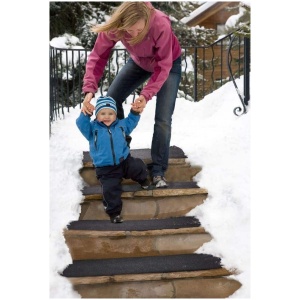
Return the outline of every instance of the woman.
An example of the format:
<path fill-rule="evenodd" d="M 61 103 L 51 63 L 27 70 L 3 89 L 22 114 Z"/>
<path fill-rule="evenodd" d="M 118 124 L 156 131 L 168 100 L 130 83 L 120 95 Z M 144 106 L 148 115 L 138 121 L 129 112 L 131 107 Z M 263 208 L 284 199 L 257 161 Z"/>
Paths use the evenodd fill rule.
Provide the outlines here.
<path fill-rule="evenodd" d="M 90 54 L 86 66 L 86 72 L 84 78 L 83 91 L 85 95 L 82 110 L 84 114 L 92 114 L 95 108 L 90 102 L 98 90 L 98 83 L 101 78 L 110 55 L 111 50 L 118 41 L 122 42 L 130 54 L 130 58 L 111 84 L 106 95 L 115 99 L 117 103 L 118 119 L 124 119 L 122 104 L 135 89 L 148 80 L 141 92 L 132 105 L 141 112 L 154 95 L 157 95 L 156 102 L 155 121 L 151 149 L 152 164 L 151 173 L 153 184 L 157 187 L 167 187 L 167 182 L 164 176 L 168 166 L 169 150 L 171 135 L 171 125 L 181 74 L 181 49 L 178 40 L 172 31 L 171 24 L 168 16 L 153 7 L 150 2 L 123 2 L 116 10 L 106 24 L 95 26 L 93 30 L 98 36 L 93 49 Z"/>

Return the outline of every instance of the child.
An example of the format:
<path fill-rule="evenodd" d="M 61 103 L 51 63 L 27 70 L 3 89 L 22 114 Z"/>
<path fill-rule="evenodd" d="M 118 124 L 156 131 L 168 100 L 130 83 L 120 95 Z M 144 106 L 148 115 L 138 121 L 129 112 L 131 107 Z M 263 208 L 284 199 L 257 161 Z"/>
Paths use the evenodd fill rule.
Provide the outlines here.
<path fill-rule="evenodd" d="M 132 108 L 127 118 L 121 120 L 117 119 L 117 112 L 116 103 L 113 98 L 100 96 L 96 101 L 95 112 L 96 120 L 90 120 L 91 115 L 86 114 L 82 111 L 76 122 L 77 126 L 86 139 L 89 141 L 90 155 L 96 170 L 96 175 L 102 186 L 103 200 L 104 209 L 109 216 L 112 223 L 123 223 L 121 215 L 122 207 L 122 202 L 121 198 L 122 188 L 121 184 L 122 178 L 130 178 L 140 184 L 143 189 L 147 189 L 150 183 L 147 177 L 148 173 L 147 167 L 141 159 L 132 157 L 125 137 L 130 134 L 137 125 L 140 119 L 140 114 Z"/>

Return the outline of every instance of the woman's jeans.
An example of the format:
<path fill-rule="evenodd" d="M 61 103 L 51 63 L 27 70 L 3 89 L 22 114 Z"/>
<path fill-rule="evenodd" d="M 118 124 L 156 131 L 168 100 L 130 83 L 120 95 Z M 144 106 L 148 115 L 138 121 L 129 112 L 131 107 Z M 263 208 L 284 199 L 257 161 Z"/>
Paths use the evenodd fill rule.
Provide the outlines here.
<path fill-rule="evenodd" d="M 171 134 L 172 116 L 174 111 L 177 94 L 181 77 L 181 56 L 173 62 L 173 66 L 166 81 L 158 92 L 156 100 L 155 121 L 151 149 L 152 163 L 151 170 L 152 176 L 162 175 L 163 176 L 168 167 L 170 140 L 171 140 Z M 122 104 L 131 93 L 148 79 L 152 73 L 144 70 L 140 67 L 130 58 L 128 61 L 118 74 L 108 89 L 107 96 L 110 96 L 117 101 L 117 116 L 120 120 L 124 118 L 124 112 Z"/>

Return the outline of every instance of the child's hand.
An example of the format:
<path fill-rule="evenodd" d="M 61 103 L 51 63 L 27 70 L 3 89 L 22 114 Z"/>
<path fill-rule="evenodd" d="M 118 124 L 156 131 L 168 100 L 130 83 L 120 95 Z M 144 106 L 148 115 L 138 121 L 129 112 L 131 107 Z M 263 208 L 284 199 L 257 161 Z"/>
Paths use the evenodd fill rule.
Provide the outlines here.
<path fill-rule="evenodd" d="M 147 103 L 143 95 L 140 96 L 136 99 L 135 99 L 134 103 L 131 103 L 132 109 L 133 110 L 136 112 L 142 113 L 144 109 L 145 108 Z"/>
<path fill-rule="evenodd" d="M 134 106 L 134 103 L 131 103 L 131 107 L 132 105 L 131 109 L 136 112 L 138 113 L 142 113 L 143 112 L 143 108 L 136 108 L 138 107 Z"/>

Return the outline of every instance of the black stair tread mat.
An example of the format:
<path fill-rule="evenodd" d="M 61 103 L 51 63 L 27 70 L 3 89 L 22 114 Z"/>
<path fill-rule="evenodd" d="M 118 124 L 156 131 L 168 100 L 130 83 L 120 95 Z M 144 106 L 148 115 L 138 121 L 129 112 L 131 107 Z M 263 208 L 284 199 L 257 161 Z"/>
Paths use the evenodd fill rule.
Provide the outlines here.
<path fill-rule="evenodd" d="M 172 189 L 184 189 L 195 188 L 199 188 L 199 187 L 196 182 L 169 182 L 167 187 L 161 188 L 157 188 L 153 185 L 149 186 L 149 190 L 158 189 L 165 189 L 163 190 Z M 87 195 L 102 194 L 102 187 L 99 185 L 94 186 L 84 187 L 82 190 L 83 195 Z M 134 192 L 138 191 L 143 190 L 139 184 L 123 184 L 122 187 L 122 191 L 125 192 Z"/>
<path fill-rule="evenodd" d="M 151 159 L 151 149 L 147 148 L 143 149 L 134 149 L 130 150 L 131 155 L 134 157 L 144 159 Z M 176 158 L 187 158 L 182 149 L 176 146 L 171 146 L 169 149 L 169 159 Z M 83 163 L 91 162 L 92 161 L 90 156 L 89 151 L 83 151 Z"/>
<path fill-rule="evenodd" d="M 73 262 L 73 264 L 68 265 L 61 275 L 65 277 L 75 277 L 98 276 L 107 276 L 129 274 L 163 273 L 194 271 L 216 269 L 221 268 L 221 259 L 207 254 L 183 254 L 181 255 L 151 256 L 147 257 L 121 258 L 94 260 L 78 260 Z"/>
<path fill-rule="evenodd" d="M 85 220 L 73 221 L 67 225 L 67 229 L 72 230 L 84 230 L 107 231 L 143 231 L 152 230 L 175 229 L 183 228 L 200 227 L 201 224 L 198 219 L 194 217 L 172 217 L 174 218 L 160 219 L 138 220 L 126 220 L 122 223 L 114 224 L 107 220 Z"/>

